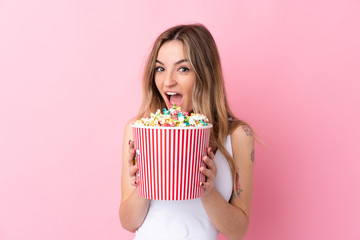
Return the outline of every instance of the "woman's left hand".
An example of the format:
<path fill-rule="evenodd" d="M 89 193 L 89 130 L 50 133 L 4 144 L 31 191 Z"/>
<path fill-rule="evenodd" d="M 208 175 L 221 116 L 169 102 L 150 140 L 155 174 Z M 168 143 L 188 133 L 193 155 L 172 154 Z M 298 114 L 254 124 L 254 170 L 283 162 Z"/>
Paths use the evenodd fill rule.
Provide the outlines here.
<path fill-rule="evenodd" d="M 205 190 L 203 197 L 204 196 L 210 193 L 214 188 L 214 182 L 216 175 L 217 171 L 216 166 L 214 160 L 214 154 L 212 151 L 211 147 L 210 146 L 207 150 L 207 155 L 203 157 L 202 161 L 206 164 L 206 168 L 201 166 L 200 171 L 206 177 L 206 181 L 204 182 L 200 182 L 200 186 L 204 188 Z"/>

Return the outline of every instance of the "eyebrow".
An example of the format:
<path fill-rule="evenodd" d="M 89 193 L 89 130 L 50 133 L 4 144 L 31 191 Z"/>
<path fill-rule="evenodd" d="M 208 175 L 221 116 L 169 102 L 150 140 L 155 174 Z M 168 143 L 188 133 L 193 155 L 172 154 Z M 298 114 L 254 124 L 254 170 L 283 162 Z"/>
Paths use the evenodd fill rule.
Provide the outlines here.
<path fill-rule="evenodd" d="M 187 59 L 183 59 L 178 61 L 173 65 L 177 65 L 180 64 L 184 62 L 188 62 L 188 60 Z M 166 65 L 161 62 L 162 61 L 156 60 L 156 61 L 156 62 L 162 65 Z"/>

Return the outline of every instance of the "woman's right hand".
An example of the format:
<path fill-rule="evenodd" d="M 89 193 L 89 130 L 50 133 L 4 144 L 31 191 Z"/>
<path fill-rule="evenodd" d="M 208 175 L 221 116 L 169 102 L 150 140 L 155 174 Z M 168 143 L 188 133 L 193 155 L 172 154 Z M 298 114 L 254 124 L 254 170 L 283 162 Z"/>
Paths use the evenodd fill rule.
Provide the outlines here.
<path fill-rule="evenodd" d="M 138 169 L 138 165 L 136 164 L 135 157 L 136 152 L 134 146 L 134 141 L 130 140 L 129 141 L 129 153 L 127 161 L 128 159 L 129 169 L 129 175 L 131 180 L 130 184 L 135 188 L 137 187 L 138 183 L 137 175 Z"/>

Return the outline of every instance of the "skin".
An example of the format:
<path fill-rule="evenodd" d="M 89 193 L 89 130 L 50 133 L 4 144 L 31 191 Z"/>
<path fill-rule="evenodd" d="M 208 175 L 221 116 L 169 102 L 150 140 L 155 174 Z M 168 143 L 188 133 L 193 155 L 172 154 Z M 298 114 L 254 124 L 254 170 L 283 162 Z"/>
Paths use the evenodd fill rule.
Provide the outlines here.
<path fill-rule="evenodd" d="M 134 148 L 134 142 L 128 140 L 133 139 L 131 124 L 137 119 L 131 119 L 126 125 L 124 134 L 122 156 L 123 161 L 122 164 L 121 191 L 121 203 L 120 207 L 119 212 L 120 221 L 123 227 L 129 231 L 134 232 L 141 226 L 145 218 L 150 204 L 150 200 L 140 197 L 137 191 L 137 182 L 135 176 L 138 169 L 138 166 L 134 164 L 135 149 Z"/>
<path fill-rule="evenodd" d="M 229 239 L 242 239 L 246 234 L 249 222 L 249 211 L 251 203 L 252 187 L 253 163 L 251 157 L 251 153 L 254 148 L 254 141 L 252 136 L 248 136 L 242 127 L 237 127 L 231 135 L 232 148 L 236 171 L 238 176 L 236 184 L 237 188 L 236 189 L 237 194 L 233 193 L 232 199 L 228 202 L 225 201 L 217 190 L 213 185 L 214 177 L 216 174 L 216 167 L 213 159 L 213 155 L 208 153 L 208 156 L 205 156 L 206 160 L 207 170 L 203 172 L 208 178 L 204 186 L 206 193 L 201 199 L 202 202 L 207 214 L 215 228 L 225 235 Z"/>
<path fill-rule="evenodd" d="M 165 101 L 169 109 L 172 105 L 170 103 L 166 92 L 174 92 L 178 93 L 182 95 L 182 101 L 180 105 L 183 111 L 192 112 L 192 93 L 196 79 L 195 73 L 187 59 L 185 55 L 184 47 L 182 42 L 178 40 L 174 40 L 172 41 L 165 42 L 159 50 L 155 67 L 155 83 L 159 92 Z"/>
<path fill-rule="evenodd" d="M 199 169 L 206 177 L 206 182 L 201 182 L 200 185 L 205 190 L 201 200 L 205 210 L 213 225 L 218 230 L 230 239 L 242 239 L 245 235 L 247 231 L 249 222 L 249 211 L 251 202 L 253 166 L 254 158 L 254 142 L 253 135 L 250 129 L 245 126 L 239 126 L 231 133 L 231 139 L 236 172 L 236 191 L 229 202 L 225 201 L 214 186 L 214 182 L 217 172 L 216 165 L 214 161 L 214 154 L 210 147 L 207 150 L 207 155 L 202 158 L 207 167 Z M 166 91 L 174 91 L 180 93 L 183 97 L 181 105 L 183 111 L 191 112 L 192 108 L 192 99 L 191 95 L 195 81 L 195 75 L 190 65 L 186 60 L 182 42 L 175 40 L 166 43 L 160 48 L 157 60 L 155 79 L 156 86 L 168 105 L 168 98 L 165 94 Z M 119 213 L 122 226 L 126 229 L 133 232 L 137 230 L 142 224 L 146 216 L 149 206 L 150 200 L 140 197 L 137 191 L 136 173 L 138 168 L 133 161 L 135 154 L 133 138 L 130 124 L 137 119 L 132 119 L 126 124 L 123 143 L 123 153 L 122 180 L 121 184 L 122 196 Z"/>

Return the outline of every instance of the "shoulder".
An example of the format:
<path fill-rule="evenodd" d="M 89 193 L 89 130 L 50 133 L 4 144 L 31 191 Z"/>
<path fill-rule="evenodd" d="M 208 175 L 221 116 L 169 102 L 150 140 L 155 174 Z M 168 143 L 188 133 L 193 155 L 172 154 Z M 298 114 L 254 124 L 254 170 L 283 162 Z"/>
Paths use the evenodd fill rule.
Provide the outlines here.
<path fill-rule="evenodd" d="M 133 139 L 132 138 L 132 130 L 131 126 L 137 119 L 137 117 L 134 117 L 132 118 L 126 122 L 124 129 L 124 138 Z M 124 139 L 125 142 L 126 139 Z"/>
<path fill-rule="evenodd" d="M 131 124 L 132 126 L 133 122 L 134 124 L 137 119 L 136 115 L 135 117 L 133 117 L 127 121 L 125 125 L 125 129 L 131 128 Z"/>
<path fill-rule="evenodd" d="M 238 157 L 242 157 L 247 156 L 245 157 L 251 156 L 252 152 L 254 149 L 254 134 L 251 128 L 246 124 L 243 124 L 238 126 L 230 133 L 231 139 L 231 143 L 233 151 L 234 158 L 238 160 Z"/>
<path fill-rule="evenodd" d="M 254 142 L 254 134 L 251 128 L 246 124 L 243 124 L 238 126 L 230 133 L 232 142 L 245 144 L 245 143 L 249 144 Z"/>

